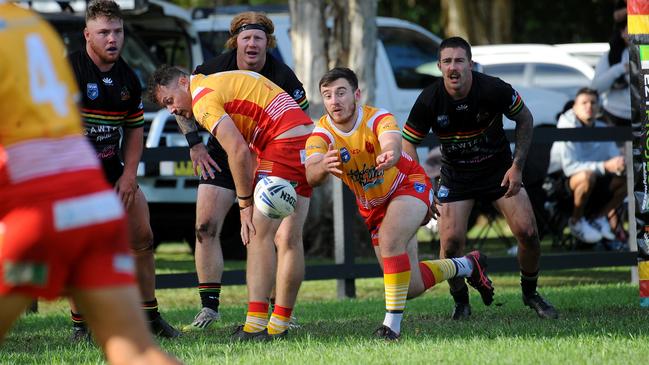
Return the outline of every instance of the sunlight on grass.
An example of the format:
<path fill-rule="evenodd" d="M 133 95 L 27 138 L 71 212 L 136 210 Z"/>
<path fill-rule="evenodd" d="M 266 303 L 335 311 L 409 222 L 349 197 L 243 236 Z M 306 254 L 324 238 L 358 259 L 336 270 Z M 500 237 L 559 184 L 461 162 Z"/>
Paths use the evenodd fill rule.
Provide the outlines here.
<path fill-rule="evenodd" d="M 288 340 L 271 344 L 230 342 L 232 328 L 245 320 L 247 295 L 245 286 L 224 286 L 221 295 L 221 320 L 203 333 L 186 333 L 179 341 L 160 340 L 161 346 L 189 364 L 345 364 L 374 363 L 378 364 L 451 362 L 489 364 L 621 364 L 646 363 L 646 346 L 640 345 L 649 342 L 649 311 L 639 307 L 638 287 L 629 283 L 629 267 L 582 269 L 541 272 L 539 291 L 559 309 L 561 319 L 554 321 L 540 320 L 532 311 L 522 305 L 518 274 L 493 275 L 497 295 L 491 307 L 483 306 L 478 295 L 472 292 L 472 319 L 461 322 L 449 320 L 453 304 L 446 282 L 438 285 L 420 297 L 408 302 L 403 324 L 403 336 L 398 345 L 372 339 L 372 332 L 382 321 L 384 310 L 382 278 L 356 279 L 356 299 L 338 300 L 335 280 L 309 281 L 303 283 L 294 313 L 301 327 L 291 331 Z M 102 363 L 102 354 L 92 345 L 71 346 L 67 339 L 70 332 L 69 308 L 66 301 L 39 302 L 39 313 L 22 317 L 9 335 L 0 351 L 0 364 Z M 180 328 L 190 323 L 200 306 L 197 288 L 157 290 L 161 313 L 173 325 Z M 156 256 L 158 273 L 194 271 L 193 257 L 185 244 L 165 244 L 159 247 Z M 245 263 L 241 261 L 226 261 L 226 269 L 245 269 Z M 309 264 L 328 263 L 332 260 L 309 260 Z M 375 262 L 375 258 L 362 258 L 362 262 Z"/>

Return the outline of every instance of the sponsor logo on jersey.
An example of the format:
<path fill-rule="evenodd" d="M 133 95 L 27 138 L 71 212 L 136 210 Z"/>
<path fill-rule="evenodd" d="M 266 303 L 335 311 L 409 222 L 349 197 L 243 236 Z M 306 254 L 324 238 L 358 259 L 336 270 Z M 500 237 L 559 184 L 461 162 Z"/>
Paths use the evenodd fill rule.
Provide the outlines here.
<path fill-rule="evenodd" d="M 135 264 L 134 260 L 132 256 L 127 254 L 115 254 L 113 258 L 113 268 L 116 272 L 120 273 L 135 274 Z"/>
<path fill-rule="evenodd" d="M 344 147 L 340 149 L 340 153 L 342 162 L 345 163 L 349 162 L 351 158 L 351 156 L 348 150 Z"/>
<path fill-rule="evenodd" d="M 460 104 L 456 106 L 456 111 L 464 111 L 468 109 L 468 105 L 466 104 Z"/>
<path fill-rule="evenodd" d="M 376 166 L 368 166 L 364 163 L 361 169 L 354 169 L 348 172 L 347 175 L 353 182 L 357 183 L 362 186 L 365 191 L 366 191 L 383 183 L 384 179 L 384 170 L 376 170 Z"/>
<path fill-rule="evenodd" d="M 421 183 L 415 182 L 414 184 L 414 188 L 417 193 L 423 193 L 425 190 L 425 185 Z"/>
<path fill-rule="evenodd" d="M 444 128 L 448 126 L 449 122 L 449 119 L 447 115 L 440 115 L 438 116 L 437 117 L 437 123 L 440 127 Z"/>
<path fill-rule="evenodd" d="M 3 279 L 6 284 L 13 285 L 20 285 L 43 286 L 47 284 L 49 273 L 49 268 L 46 263 L 28 262 L 15 262 L 7 260 L 1 264 L 4 275 Z"/>
<path fill-rule="evenodd" d="M 112 86 L 113 85 L 113 81 L 110 77 L 106 77 L 102 79 L 102 82 L 106 85 Z"/>
<path fill-rule="evenodd" d="M 121 89 L 120 94 L 120 96 L 122 101 L 126 101 L 126 100 L 130 99 L 130 93 L 127 87 L 125 86 Z"/>
<path fill-rule="evenodd" d="M 99 96 L 99 92 L 98 85 L 95 83 L 87 83 L 87 95 L 89 99 L 94 100 Z"/>
<path fill-rule="evenodd" d="M 438 198 L 443 198 L 448 197 L 449 193 L 449 189 L 446 186 L 442 185 L 439 189 L 437 194 Z"/>
<path fill-rule="evenodd" d="M 300 89 L 295 89 L 297 90 L 294 90 L 292 95 L 293 99 L 297 100 L 302 98 L 304 95 L 304 91 Z"/>

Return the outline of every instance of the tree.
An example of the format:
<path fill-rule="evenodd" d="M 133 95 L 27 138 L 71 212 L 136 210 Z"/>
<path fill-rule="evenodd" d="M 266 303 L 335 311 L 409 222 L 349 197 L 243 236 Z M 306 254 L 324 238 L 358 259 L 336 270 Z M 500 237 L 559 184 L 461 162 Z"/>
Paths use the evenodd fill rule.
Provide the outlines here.
<path fill-rule="evenodd" d="M 441 22 L 447 36 L 460 36 L 475 44 L 506 43 L 511 43 L 512 39 L 512 5 L 511 0 L 441 0 Z"/>
<path fill-rule="evenodd" d="M 357 73 L 363 96 L 362 103 L 372 103 L 374 98 L 376 45 L 377 33 L 376 22 L 377 0 L 289 0 L 289 7 L 291 15 L 291 37 L 296 74 L 303 84 L 310 101 L 309 113 L 312 119 L 318 119 L 324 111 L 318 85 L 320 77 L 331 67 L 340 66 L 349 67 Z M 332 197 L 332 184 L 335 180 L 330 178 L 328 183 L 315 190 L 311 200 L 311 206 L 305 229 L 306 240 L 312 243 L 310 253 L 331 254 L 333 238 Z M 331 19 L 331 30 L 326 25 L 326 18 Z M 360 229 L 365 231 L 364 224 L 359 224 Z"/>

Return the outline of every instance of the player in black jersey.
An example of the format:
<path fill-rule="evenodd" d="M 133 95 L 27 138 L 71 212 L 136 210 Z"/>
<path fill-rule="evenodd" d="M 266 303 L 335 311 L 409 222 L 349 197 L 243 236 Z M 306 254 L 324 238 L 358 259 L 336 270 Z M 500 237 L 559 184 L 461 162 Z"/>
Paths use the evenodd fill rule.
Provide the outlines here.
<path fill-rule="evenodd" d="M 232 206 L 235 197 L 234 182 L 228 163 L 226 152 L 214 137 L 210 136 L 206 148 L 198 133 L 196 123 L 180 116 L 175 116 L 180 128 L 186 136 L 190 147 L 190 154 L 196 173 L 199 167 L 201 171 L 197 197 L 196 220 L 196 264 L 202 308 L 191 324 L 183 329 L 188 331 L 205 329 L 219 318 L 218 310 L 223 268 L 223 259 L 220 240 L 220 234 L 226 214 Z M 244 12 L 232 18 L 230 30 L 231 35 L 225 46 L 231 50 L 197 66 L 195 74 L 210 74 L 218 72 L 236 70 L 251 70 L 264 75 L 291 95 L 304 111 L 308 108 L 308 101 L 301 83 L 290 68 L 267 52 L 271 48 L 276 46 L 273 23 L 265 14 L 254 12 Z M 304 249 L 301 242 L 295 246 Z M 295 270 L 296 276 L 301 271 Z"/>
<path fill-rule="evenodd" d="M 522 173 L 532 138 L 533 117 L 516 91 L 508 84 L 499 79 L 473 71 L 470 45 L 462 38 L 452 37 L 442 41 L 438 64 L 444 77 L 424 89 L 414 104 L 403 131 L 403 148 L 412 158 L 417 158 L 416 147 L 425 137 L 431 129 L 440 140 L 442 156 L 441 181 L 437 193 L 439 219 L 438 223 L 441 247 L 440 257 L 460 257 L 464 251 L 468 217 L 476 199 L 492 202 L 505 217 L 511 230 L 518 242 L 518 255 L 524 304 L 532 308 L 541 318 L 558 318 L 558 314 L 554 307 L 536 292 L 539 269 L 540 246 L 535 219 L 530 201 L 522 182 Z M 456 304 L 452 319 L 466 318 L 471 314 L 467 288 L 464 279 L 448 281 Z M 503 130 L 502 119 L 503 114 L 516 122 L 516 146 L 513 159 Z"/>
<path fill-rule="evenodd" d="M 132 252 L 135 258 L 139 286 L 143 301 L 142 308 L 147 314 L 152 332 L 160 336 L 170 338 L 177 337 L 180 333 L 166 322 L 160 315 L 155 294 L 155 271 L 153 249 L 153 235 L 149 220 L 149 212 L 146 198 L 138 186 L 136 179 L 137 169 L 143 149 L 143 113 L 141 84 L 133 71 L 120 56 L 124 40 L 123 20 L 119 6 L 112 0 L 96 0 L 87 5 L 85 31 L 86 45 L 84 49 L 69 56 L 82 96 L 81 108 L 85 134 L 95 148 L 108 180 L 115 188 L 127 211 Z M 87 338 L 87 329 L 81 315 L 72 304 L 73 340 Z M 123 165 L 120 156 L 120 139 L 123 133 L 122 145 Z"/>

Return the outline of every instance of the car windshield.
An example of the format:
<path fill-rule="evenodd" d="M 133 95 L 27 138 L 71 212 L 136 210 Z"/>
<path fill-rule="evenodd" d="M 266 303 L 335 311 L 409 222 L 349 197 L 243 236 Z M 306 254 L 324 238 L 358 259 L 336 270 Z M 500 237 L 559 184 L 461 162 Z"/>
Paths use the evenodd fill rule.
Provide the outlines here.
<path fill-rule="evenodd" d="M 379 27 L 378 34 L 389 59 L 397 84 L 399 88 L 414 89 L 418 89 L 423 88 L 430 84 L 435 76 L 442 76 L 437 66 L 438 56 L 438 44 L 431 39 L 418 32 L 408 29 L 393 27 Z"/>

